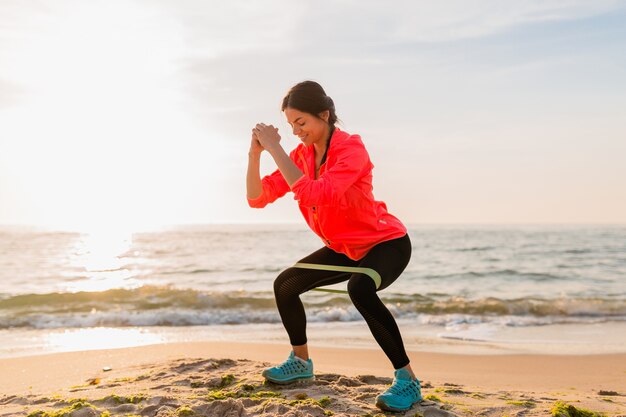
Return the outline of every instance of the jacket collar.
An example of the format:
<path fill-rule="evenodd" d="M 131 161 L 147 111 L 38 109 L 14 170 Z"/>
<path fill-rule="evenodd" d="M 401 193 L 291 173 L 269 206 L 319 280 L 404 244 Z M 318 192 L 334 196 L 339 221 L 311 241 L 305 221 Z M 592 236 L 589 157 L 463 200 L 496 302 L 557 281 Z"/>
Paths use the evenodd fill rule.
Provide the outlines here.
<path fill-rule="evenodd" d="M 350 136 L 349 134 L 343 131 L 339 128 L 335 127 L 334 131 L 330 138 L 329 145 L 327 151 L 327 160 L 330 154 L 338 143 L 342 142 Z M 307 157 L 311 157 L 314 153 L 314 148 L 312 144 L 308 146 L 302 146 L 303 154 Z"/>

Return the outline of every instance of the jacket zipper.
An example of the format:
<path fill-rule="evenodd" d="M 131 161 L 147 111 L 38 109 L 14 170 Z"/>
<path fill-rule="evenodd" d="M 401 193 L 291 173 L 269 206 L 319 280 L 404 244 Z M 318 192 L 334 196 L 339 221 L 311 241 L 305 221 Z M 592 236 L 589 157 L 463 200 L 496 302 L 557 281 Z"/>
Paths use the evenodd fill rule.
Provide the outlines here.
<path fill-rule="evenodd" d="M 319 220 L 317 213 L 317 208 L 316 206 L 312 206 L 313 217 L 314 223 L 319 231 L 323 240 L 330 246 L 330 240 L 326 238 L 326 237 L 323 232 L 320 225 Z M 299 156 L 303 164 L 304 169 L 305 171 L 305 175 L 310 178 L 308 166 L 304 157 L 301 152 L 300 154 L 299 152 Z M 320 166 L 320 170 L 321 172 L 321 168 Z"/>
<path fill-rule="evenodd" d="M 326 243 L 330 246 L 331 242 L 330 241 L 325 235 L 322 230 L 320 225 L 317 213 L 317 209 L 314 205 L 312 208 L 314 221 L 322 237 Z"/>

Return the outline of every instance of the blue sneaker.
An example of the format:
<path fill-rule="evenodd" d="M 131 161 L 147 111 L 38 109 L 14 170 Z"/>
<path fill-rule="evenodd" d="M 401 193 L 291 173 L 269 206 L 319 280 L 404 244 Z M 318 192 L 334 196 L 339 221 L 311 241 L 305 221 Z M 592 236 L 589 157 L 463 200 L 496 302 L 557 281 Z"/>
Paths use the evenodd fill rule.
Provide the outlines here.
<path fill-rule="evenodd" d="M 376 397 L 376 406 L 383 410 L 390 411 L 405 411 L 409 409 L 416 403 L 420 402 L 422 399 L 420 382 L 416 379 L 412 379 L 409 373 L 406 369 L 402 368 L 395 371 L 393 384 L 383 393 Z"/>
<path fill-rule="evenodd" d="M 296 356 L 294 352 L 292 351 L 288 359 L 280 365 L 266 369 L 262 372 L 262 376 L 268 381 L 279 384 L 287 384 L 302 380 L 314 380 L 313 368 L 313 364 L 310 358 L 306 361 Z"/>

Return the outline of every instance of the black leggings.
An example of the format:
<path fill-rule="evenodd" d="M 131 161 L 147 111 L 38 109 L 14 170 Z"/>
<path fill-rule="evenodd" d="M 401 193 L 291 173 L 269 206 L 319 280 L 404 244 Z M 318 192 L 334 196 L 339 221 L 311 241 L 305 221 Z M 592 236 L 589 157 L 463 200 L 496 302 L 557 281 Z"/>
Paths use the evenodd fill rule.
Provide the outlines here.
<path fill-rule="evenodd" d="M 307 343 L 305 310 L 299 295 L 314 288 L 348 281 L 347 287 L 350 298 L 367 323 L 374 337 L 392 363 L 395 369 L 399 369 L 409 364 L 399 329 L 392 315 L 379 298 L 374 280 L 364 273 L 359 273 L 311 269 L 305 269 L 294 266 L 283 271 L 274 282 L 274 291 L 279 313 L 292 345 L 299 346 Z M 397 279 L 406 267 L 411 257 L 411 242 L 406 234 L 404 237 L 380 243 L 371 249 L 364 258 L 357 261 L 351 259 L 326 247 L 320 249 L 299 261 L 301 263 L 347 267 L 371 268 L 379 274 L 382 282 L 378 290 L 385 289 Z"/>

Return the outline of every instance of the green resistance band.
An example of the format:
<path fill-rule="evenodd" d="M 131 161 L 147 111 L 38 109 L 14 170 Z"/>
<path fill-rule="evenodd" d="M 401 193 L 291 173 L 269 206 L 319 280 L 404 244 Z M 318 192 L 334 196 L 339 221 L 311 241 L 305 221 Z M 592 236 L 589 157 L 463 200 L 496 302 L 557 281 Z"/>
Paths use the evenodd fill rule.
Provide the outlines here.
<path fill-rule="evenodd" d="M 354 273 L 361 273 L 370 277 L 374 282 L 377 290 L 380 286 L 382 281 L 379 273 L 372 268 L 354 267 L 349 267 L 330 265 L 301 263 L 297 263 L 292 266 L 297 268 L 330 271 Z M 348 292 L 344 290 L 340 290 L 319 288 L 314 288 L 313 290 L 317 291 L 334 293 L 347 294 Z"/>

